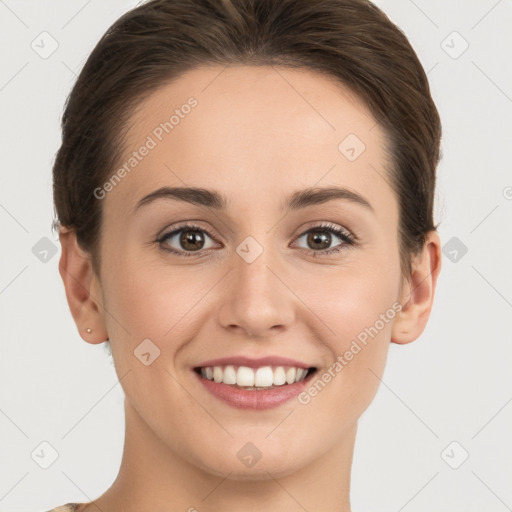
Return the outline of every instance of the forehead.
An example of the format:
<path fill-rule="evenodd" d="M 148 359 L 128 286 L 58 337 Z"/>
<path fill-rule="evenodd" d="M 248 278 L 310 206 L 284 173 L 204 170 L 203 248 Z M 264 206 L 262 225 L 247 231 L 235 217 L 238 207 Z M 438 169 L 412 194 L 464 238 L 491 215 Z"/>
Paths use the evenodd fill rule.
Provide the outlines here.
<path fill-rule="evenodd" d="M 151 147 L 135 164 L 111 196 L 133 206 L 140 197 L 160 186 L 194 186 L 225 190 L 227 196 L 236 196 L 242 204 L 259 192 L 258 201 L 273 201 L 273 196 L 289 195 L 290 190 L 301 188 L 342 185 L 365 193 L 375 203 L 394 200 L 386 175 L 387 155 L 385 148 L 385 134 L 363 101 L 333 78 L 311 70 L 280 67 L 240 66 L 205 66 L 193 69 L 160 88 L 141 103 L 131 118 L 122 165 L 144 145 Z"/>

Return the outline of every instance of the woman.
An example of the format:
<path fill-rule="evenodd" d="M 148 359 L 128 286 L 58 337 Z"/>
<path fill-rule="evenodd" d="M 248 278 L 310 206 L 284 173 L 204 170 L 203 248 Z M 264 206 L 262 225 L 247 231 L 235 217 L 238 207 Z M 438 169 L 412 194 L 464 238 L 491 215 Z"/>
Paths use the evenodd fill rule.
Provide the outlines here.
<path fill-rule="evenodd" d="M 350 511 L 350 468 L 359 418 L 375 397 L 390 343 L 407 344 L 421 336 L 429 317 L 441 264 L 441 244 L 433 218 L 435 175 L 440 153 L 441 125 L 423 68 L 403 33 L 376 6 L 365 0 L 151 0 L 126 13 L 104 35 L 88 59 L 68 99 L 62 122 L 63 140 L 54 164 L 54 193 L 62 253 L 59 267 L 72 316 L 84 341 L 109 344 L 125 397 L 126 433 L 121 469 L 113 485 L 91 503 L 71 503 L 53 510 L 100 511 L 185 510 Z"/>

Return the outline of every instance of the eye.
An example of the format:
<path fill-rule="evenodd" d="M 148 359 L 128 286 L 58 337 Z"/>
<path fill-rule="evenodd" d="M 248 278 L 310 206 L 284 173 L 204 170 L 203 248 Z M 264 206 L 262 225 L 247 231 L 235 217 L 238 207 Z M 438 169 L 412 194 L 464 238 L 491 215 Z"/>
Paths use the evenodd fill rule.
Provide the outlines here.
<path fill-rule="evenodd" d="M 309 229 L 298 237 L 297 241 L 306 236 L 306 244 L 309 246 L 305 249 L 313 249 L 308 251 L 314 256 L 321 255 L 325 255 L 337 252 L 348 246 L 355 245 L 356 241 L 355 236 L 345 229 L 334 225 L 326 224 L 322 224 Z M 343 242 L 333 247 L 330 247 L 337 237 Z M 334 240 L 332 235 L 335 235 Z"/>
<path fill-rule="evenodd" d="M 216 242 L 212 242 L 214 239 L 207 231 L 198 225 L 190 224 L 184 224 L 173 229 L 172 231 L 165 233 L 156 240 L 161 245 L 163 249 L 179 256 L 199 256 L 203 250 L 206 250 L 216 246 Z M 356 237 L 347 230 L 338 226 L 324 223 L 313 227 L 300 235 L 296 240 L 306 237 L 306 241 L 308 252 L 314 256 L 320 256 L 338 252 L 343 249 L 356 244 Z M 342 242 L 330 248 L 332 243 L 336 241 L 336 237 Z"/>
<path fill-rule="evenodd" d="M 164 250 L 171 252 L 180 256 L 195 256 L 195 253 L 199 252 L 205 249 L 209 249 L 215 246 L 215 244 L 205 245 L 208 241 L 207 239 L 213 240 L 213 239 L 206 230 L 196 225 L 191 224 L 187 224 L 176 228 L 158 238 L 157 242 L 161 244 Z M 175 244 L 173 248 L 172 244 Z"/>

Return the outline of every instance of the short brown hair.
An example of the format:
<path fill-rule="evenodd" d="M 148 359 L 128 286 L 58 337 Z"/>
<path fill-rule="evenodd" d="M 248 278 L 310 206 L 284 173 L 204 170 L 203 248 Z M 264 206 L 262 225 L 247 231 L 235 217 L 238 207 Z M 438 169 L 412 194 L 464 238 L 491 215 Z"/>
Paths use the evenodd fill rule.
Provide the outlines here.
<path fill-rule="evenodd" d="M 107 181 L 121 158 L 128 118 L 139 103 L 158 88 L 184 72 L 202 64 L 218 64 L 277 65 L 315 70 L 334 78 L 362 98 L 386 133 L 390 158 L 389 181 L 396 194 L 400 207 L 399 226 L 400 260 L 403 275 L 409 277 L 411 271 L 410 258 L 424 247 L 426 233 L 434 229 L 433 210 L 437 165 L 440 158 L 441 123 L 422 65 L 403 32 L 375 5 L 365 0 L 151 0 L 127 12 L 108 29 L 89 56 L 67 100 L 62 120 L 62 144 L 56 155 L 53 170 L 54 203 L 58 220 L 54 220 L 54 227 L 61 225 L 75 230 L 79 244 L 91 254 L 95 271 L 99 276 L 100 256 L 98 251 L 102 216 L 102 203 L 92 192 Z"/>

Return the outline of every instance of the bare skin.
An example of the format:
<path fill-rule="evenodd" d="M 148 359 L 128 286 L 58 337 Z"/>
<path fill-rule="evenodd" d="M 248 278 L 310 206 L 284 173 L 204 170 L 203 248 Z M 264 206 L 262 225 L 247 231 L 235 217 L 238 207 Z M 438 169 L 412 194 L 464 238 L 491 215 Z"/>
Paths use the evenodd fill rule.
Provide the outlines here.
<path fill-rule="evenodd" d="M 413 273 L 402 281 L 398 241 L 398 202 L 386 179 L 385 134 L 362 102 L 338 83 L 309 70 L 244 66 L 196 68 L 150 96 L 133 116 L 125 147 L 126 159 L 145 142 L 154 129 L 192 96 L 198 103 L 103 199 L 100 277 L 93 273 L 90 256 L 77 245 L 74 232 L 62 230 L 60 270 L 72 314 L 83 339 L 92 345 L 110 339 L 116 371 L 125 393 L 126 433 L 121 469 L 115 483 L 93 503 L 83 505 L 80 512 L 191 511 L 350 511 L 350 474 L 358 419 L 373 400 L 383 373 L 390 343 L 409 344 L 421 335 L 430 315 L 441 262 L 441 245 L 437 232 L 429 235 L 422 254 L 412 259 Z M 191 368 L 208 359 L 235 355 L 291 357 L 317 367 L 319 378 L 349 349 L 356 336 L 392 310 L 395 303 L 403 306 L 354 357 L 306 404 L 293 399 L 275 408 L 262 411 L 242 410 L 223 403 L 204 389 Z M 136 210 L 137 201 L 162 186 L 212 189 L 226 197 L 227 206 L 221 210 L 162 197 Z M 365 198 L 372 209 L 350 199 L 336 199 L 285 212 L 281 207 L 292 193 L 309 188 L 343 187 Z M 181 244 L 179 235 L 157 243 L 158 236 L 187 221 L 204 230 L 202 247 L 196 252 Z M 337 147 L 351 132 L 365 143 L 365 150 L 351 162 Z M 264 250 L 251 264 L 242 258 L 235 249 L 250 235 Z M 148 367 L 133 352 L 148 337 L 162 351 Z M 263 454 L 252 468 L 242 463 L 236 453 L 249 441 Z M 312 228 L 340 251 L 324 254 L 303 234 Z M 324 223 L 344 229 L 358 238 L 353 246 L 318 225 Z M 169 247 L 188 257 L 165 251 Z"/>

